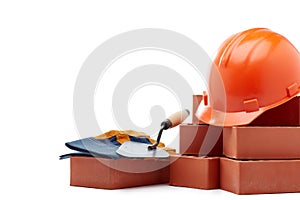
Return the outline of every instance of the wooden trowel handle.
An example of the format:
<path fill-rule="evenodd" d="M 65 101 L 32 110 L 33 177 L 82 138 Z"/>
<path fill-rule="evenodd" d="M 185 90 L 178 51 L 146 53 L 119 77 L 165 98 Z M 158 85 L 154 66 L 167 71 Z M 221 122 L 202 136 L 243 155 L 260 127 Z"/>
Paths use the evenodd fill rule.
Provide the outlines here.
<path fill-rule="evenodd" d="M 148 150 L 152 150 L 156 149 L 158 145 L 161 138 L 162 132 L 167 129 L 172 128 L 180 124 L 188 117 L 190 113 L 189 110 L 185 109 L 184 110 L 177 112 L 168 117 L 168 118 L 161 123 L 161 128 L 157 137 L 157 138 L 156 142 L 152 145 L 148 146 Z"/>
<path fill-rule="evenodd" d="M 175 127 L 180 124 L 188 117 L 190 113 L 189 110 L 185 109 L 184 110 L 177 112 L 168 117 L 162 124 L 162 126 L 164 126 L 165 131 L 166 129 Z"/>

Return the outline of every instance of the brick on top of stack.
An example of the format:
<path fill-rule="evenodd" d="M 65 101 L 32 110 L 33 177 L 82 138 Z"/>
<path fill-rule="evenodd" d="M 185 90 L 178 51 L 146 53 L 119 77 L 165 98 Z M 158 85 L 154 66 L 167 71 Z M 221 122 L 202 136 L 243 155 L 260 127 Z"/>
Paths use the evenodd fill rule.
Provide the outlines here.
<path fill-rule="evenodd" d="M 265 112 L 253 121 L 250 125 L 251 126 L 300 126 L 300 96 L 296 96 L 287 102 L 279 106 L 269 110 Z"/>
<path fill-rule="evenodd" d="M 198 107 L 202 101 L 203 99 L 203 95 L 193 95 L 192 113 L 192 124 L 205 124 L 204 122 L 200 121 L 196 115 L 196 114 Z"/>

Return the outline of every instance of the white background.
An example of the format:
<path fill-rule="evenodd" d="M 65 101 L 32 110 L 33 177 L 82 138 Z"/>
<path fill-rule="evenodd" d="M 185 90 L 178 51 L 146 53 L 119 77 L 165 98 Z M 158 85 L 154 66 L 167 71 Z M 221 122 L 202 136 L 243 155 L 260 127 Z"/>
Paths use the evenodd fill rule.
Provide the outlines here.
<path fill-rule="evenodd" d="M 174 187 L 163 185 L 135 188 L 112 191 L 73 187 L 69 187 L 69 160 L 58 161 L 58 156 L 69 151 L 63 144 L 79 138 L 73 119 L 72 100 L 75 81 L 82 64 L 89 54 L 99 45 L 106 40 L 120 33 L 140 28 L 158 28 L 169 29 L 183 34 L 200 44 L 212 58 L 219 45 L 230 35 L 248 28 L 259 27 L 267 27 L 286 36 L 299 50 L 300 46 L 299 5 L 294 1 L 231 1 L 192 1 L 158 0 L 144 1 L 138 0 L 116 1 L 112 0 L 104 2 L 96 1 L 60 1 L 47 2 L 37 1 L 0 1 L 0 131 L 1 135 L 0 144 L 1 155 L 0 176 L 0 199 L 15 199 L 19 198 L 42 199 L 149 199 L 194 198 L 205 199 L 209 198 L 224 199 L 300 199 L 300 194 L 261 195 L 255 196 L 240 196 L 219 190 L 206 191 L 194 189 Z M 142 117 L 143 112 L 133 113 L 140 108 L 131 108 L 130 114 L 134 120 Z M 106 124 L 105 130 L 114 124 L 107 115 L 107 122 L 102 120 L 96 109 L 97 115 L 102 124 Z M 135 122 L 143 126 L 148 124 L 147 120 Z M 168 106 L 169 111 L 176 107 L 176 102 Z M 138 102 L 138 95 L 132 100 Z M 156 63 L 160 62 L 158 54 Z M 137 105 L 133 102 L 131 106 Z"/>

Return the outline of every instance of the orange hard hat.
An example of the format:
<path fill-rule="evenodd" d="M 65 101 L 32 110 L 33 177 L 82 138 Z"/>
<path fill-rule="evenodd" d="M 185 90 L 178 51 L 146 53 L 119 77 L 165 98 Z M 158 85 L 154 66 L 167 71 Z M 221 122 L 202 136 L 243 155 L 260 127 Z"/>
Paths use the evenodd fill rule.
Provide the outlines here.
<path fill-rule="evenodd" d="M 254 28 L 236 34 L 227 39 L 221 46 L 218 52 L 211 69 L 208 93 L 209 103 L 200 105 L 196 114 L 200 120 L 206 123 L 218 126 L 232 126 L 249 124 L 256 118 L 264 112 L 270 109 L 280 105 L 290 100 L 300 92 L 300 58 L 299 53 L 295 47 L 283 36 L 268 29 L 262 28 Z"/>

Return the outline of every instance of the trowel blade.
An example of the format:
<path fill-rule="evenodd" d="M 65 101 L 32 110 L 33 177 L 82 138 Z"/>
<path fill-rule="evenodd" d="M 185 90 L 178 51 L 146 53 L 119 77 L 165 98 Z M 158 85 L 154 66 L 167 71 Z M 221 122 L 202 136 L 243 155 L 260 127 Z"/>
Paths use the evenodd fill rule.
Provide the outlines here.
<path fill-rule="evenodd" d="M 125 142 L 118 148 L 116 152 L 120 155 L 131 158 L 148 158 L 152 157 L 157 158 L 168 158 L 169 156 L 168 152 L 165 151 L 165 150 L 158 148 L 154 150 L 148 150 L 148 148 L 149 144 L 142 143 L 138 142 L 128 141 L 126 142 Z"/>

